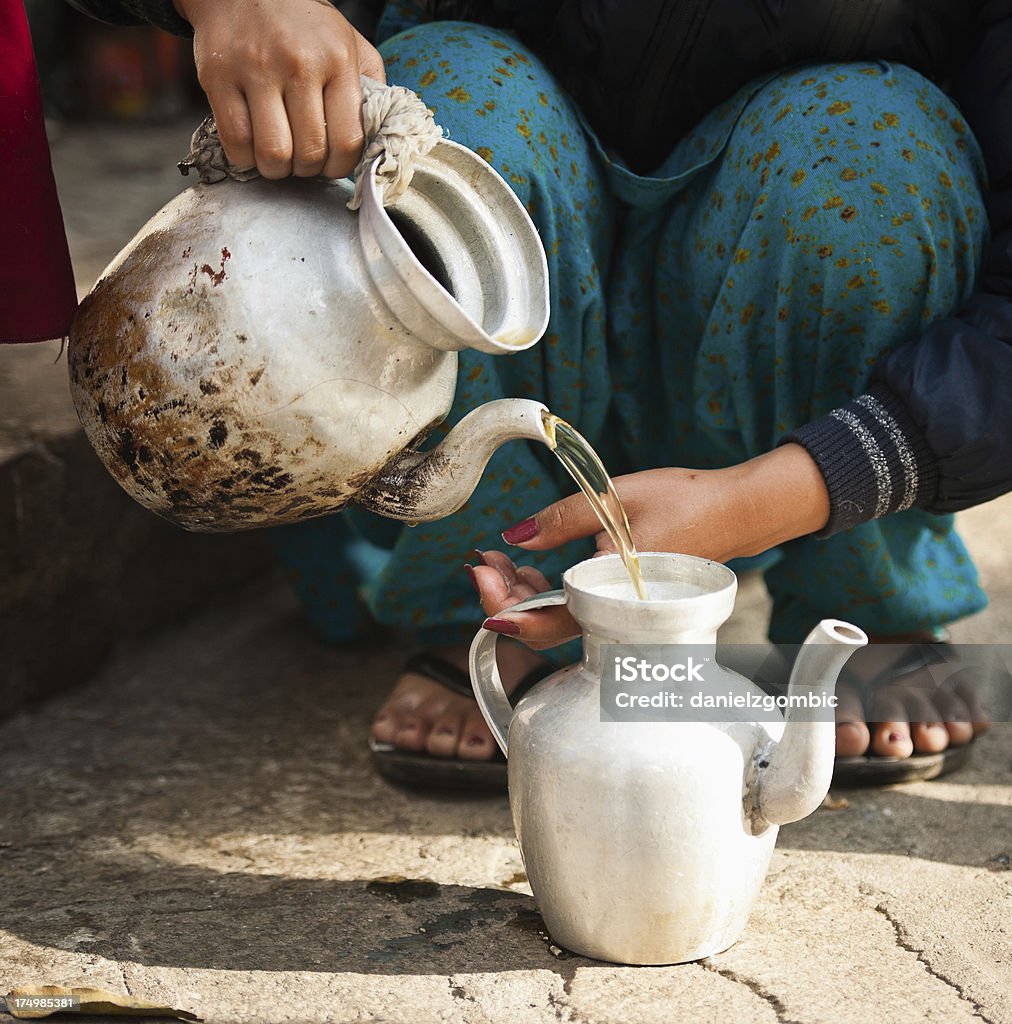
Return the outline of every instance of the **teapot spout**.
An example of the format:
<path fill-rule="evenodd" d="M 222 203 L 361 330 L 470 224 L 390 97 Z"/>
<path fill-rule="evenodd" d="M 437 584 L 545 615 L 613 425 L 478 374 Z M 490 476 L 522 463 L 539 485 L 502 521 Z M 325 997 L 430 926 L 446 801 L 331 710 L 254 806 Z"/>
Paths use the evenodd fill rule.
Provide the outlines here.
<path fill-rule="evenodd" d="M 819 806 L 829 789 L 833 770 L 835 747 L 835 725 L 830 707 L 816 707 L 817 701 L 810 699 L 805 707 L 791 698 L 833 698 L 839 673 L 853 652 L 868 642 L 863 630 L 838 620 L 824 620 L 812 630 L 798 654 L 789 682 L 785 729 L 780 741 L 760 753 L 753 805 L 761 821 L 755 823 L 761 830 L 766 824 L 781 825 L 804 818 Z"/>
<path fill-rule="evenodd" d="M 549 411 L 541 403 L 523 399 L 502 399 L 487 403 L 466 415 L 450 432 L 437 448 L 423 452 L 409 451 L 397 456 L 355 496 L 355 501 L 382 516 L 412 522 L 436 521 L 460 509 L 473 492 L 492 454 L 505 442 L 517 439 L 536 440 L 553 447 L 544 427 L 544 416 Z"/>

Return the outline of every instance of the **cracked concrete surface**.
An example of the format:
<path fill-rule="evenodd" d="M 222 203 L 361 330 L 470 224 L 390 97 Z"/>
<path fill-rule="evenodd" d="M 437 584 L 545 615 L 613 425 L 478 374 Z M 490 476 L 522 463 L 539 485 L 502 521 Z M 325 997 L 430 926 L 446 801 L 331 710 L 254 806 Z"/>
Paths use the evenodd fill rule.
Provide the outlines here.
<path fill-rule="evenodd" d="M 364 744 L 367 724 L 404 655 L 390 639 L 329 650 L 306 631 L 291 595 L 279 585 L 252 593 L 141 646 L 127 647 L 92 683 L 0 725 L 0 991 L 31 983 L 91 984 L 186 1008 L 213 1022 L 542 1022 L 668 1024 L 673 1021 L 823 1024 L 985 1021 L 1012 1024 L 1009 929 L 1012 883 L 1012 731 L 1006 725 L 979 739 L 970 768 L 942 781 L 846 793 L 850 805 L 783 829 L 762 894 L 740 943 L 703 963 L 666 968 L 623 968 L 553 951 L 526 884 L 505 799 L 417 796 L 384 785 L 372 771 Z M 106 128 L 98 139 L 68 129 L 56 147 L 57 166 L 83 285 L 179 183 L 170 167 L 188 137 L 189 124 L 144 132 L 116 187 L 97 181 L 92 172 L 117 160 L 129 130 Z M 963 528 L 994 600 L 990 610 L 953 630 L 960 641 L 1006 641 L 1012 631 L 1012 498 L 964 515 Z M 727 639 L 758 640 L 768 607 L 761 583 L 746 579 Z"/>
<path fill-rule="evenodd" d="M 847 793 L 849 805 L 783 829 L 767 881 L 743 939 L 728 951 L 703 963 L 666 968 L 622 968 L 552 950 L 524 877 L 505 799 L 414 795 L 385 785 L 372 771 L 364 744 L 368 720 L 403 656 L 386 640 L 329 650 L 309 635 L 287 590 L 260 591 L 122 655 L 89 685 L 0 725 L 2 812 L 0 816 L 0 986 L 48 982 L 97 985 L 176 1005 L 214 1021 L 571 1022 L 666 1024 L 673 1020 L 771 1022 L 1012 1022 L 1009 946 L 1012 834 L 1012 731 L 1001 727 L 979 740 L 971 767 L 945 781 Z"/>

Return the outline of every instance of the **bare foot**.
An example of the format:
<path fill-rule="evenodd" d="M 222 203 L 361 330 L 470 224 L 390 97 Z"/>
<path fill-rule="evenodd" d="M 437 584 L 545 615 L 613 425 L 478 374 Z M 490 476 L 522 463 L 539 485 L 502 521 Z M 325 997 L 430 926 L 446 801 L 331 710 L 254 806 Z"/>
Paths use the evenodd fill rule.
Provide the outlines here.
<path fill-rule="evenodd" d="M 873 721 L 868 723 L 859 691 L 851 685 L 841 682 L 838 691 L 836 750 L 838 756 L 872 755 L 906 758 L 915 753 L 938 753 L 952 746 L 964 745 L 991 725 L 988 716 L 980 704 L 977 689 L 972 680 L 962 678 L 955 666 L 947 667 L 947 678 L 940 680 L 932 675 L 929 666 L 897 677 L 882 685 L 874 695 Z M 878 645 L 930 644 L 932 637 L 926 633 L 909 635 L 872 637 L 872 646 L 855 655 L 849 668 L 875 676 L 885 667 L 875 661 L 885 656 L 895 661 L 895 652 Z"/>
<path fill-rule="evenodd" d="M 474 700 L 449 690 L 438 682 L 423 675 L 409 672 L 400 677 L 388 698 L 376 714 L 371 727 L 371 735 L 380 742 L 391 743 L 404 750 L 423 752 L 435 757 L 469 760 L 489 760 L 497 747 Z M 506 692 L 510 693 L 525 675 L 545 661 L 540 655 L 519 644 L 501 641 L 498 648 L 498 663 Z M 467 672 L 468 666 L 468 647 L 435 647 L 432 651 Z"/>

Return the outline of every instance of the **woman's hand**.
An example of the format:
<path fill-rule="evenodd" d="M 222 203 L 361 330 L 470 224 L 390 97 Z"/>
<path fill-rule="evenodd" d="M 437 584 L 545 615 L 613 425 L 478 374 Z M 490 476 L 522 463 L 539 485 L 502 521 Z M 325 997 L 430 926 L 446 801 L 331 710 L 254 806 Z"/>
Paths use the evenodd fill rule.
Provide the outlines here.
<path fill-rule="evenodd" d="M 724 561 L 759 553 L 784 542 L 820 530 L 829 518 L 829 500 L 823 477 L 814 461 L 802 447 L 789 443 L 748 462 L 724 469 L 707 471 L 670 468 L 646 471 L 617 478 L 614 483 L 628 515 L 633 539 L 638 551 L 670 551 Z M 552 646 L 576 635 L 578 627 L 563 607 L 509 615 L 508 607 L 550 585 L 536 570 L 524 567 L 517 570 L 504 554 L 486 551 L 483 566 L 474 567 L 475 579 L 485 612 L 493 621 L 485 626 L 518 637 L 536 649 Z M 616 550 L 583 495 L 577 494 L 554 504 L 504 532 L 503 539 L 526 550 L 548 550 L 575 539 L 594 536 L 600 554 Z"/>
<path fill-rule="evenodd" d="M 255 166 L 265 178 L 281 178 L 288 175 L 342 177 L 353 171 L 363 148 L 360 74 L 385 82 L 382 57 L 327 0 L 174 0 L 178 12 L 194 27 L 194 51 L 198 76 L 210 102 L 228 160 L 241 168 Z"/>

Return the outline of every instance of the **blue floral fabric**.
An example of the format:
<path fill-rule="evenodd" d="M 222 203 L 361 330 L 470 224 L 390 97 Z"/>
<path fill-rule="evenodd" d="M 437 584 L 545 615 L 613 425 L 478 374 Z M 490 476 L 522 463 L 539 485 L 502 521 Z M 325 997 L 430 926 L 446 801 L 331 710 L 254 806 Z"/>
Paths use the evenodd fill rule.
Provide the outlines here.
<path fill-rule="evenodd" d="M 482 155 L 514 189 L 535 222 L 548 253 L 552 315 L 546 335 L 532 350 L 505 358 L 462 352 L 457 393 L 447 428 L 475 406 L 499 397 L 534 397 L 580 429 L 615 475 L 668 464 L 714 469 L 768 452 L 791 429 L 835 408 L 862 391 L 877 357 L 958 308 L 970 293 L 987 237 L 981 155 L 958 110 L 938 88 L 907 67 L 878 62 L 797 67 L 748 85 L 704 119 L 651 176 L 637 176 L 608 155 L 541 62 L 508 33 L 472 24 L 422 21 L 412 4 L 390 4 L 380 28 L 388 79 L 418 92 L 450 137 Z M 468 505 L 444 521 L 408 528 L 358 510 L 276 531 L 277 547 L 314 621 L 335 641 L 349 636 L 364 608 L 383 623 L 416 629 L 422 644 L 469 639 L 482 616 L 462 567 L 472 548 L 502 547 L 499 531 L 575 489 L 547 449 L 516 441 L 497 452 Z M 796 643 L 821 616 L 844 618 L 877 633 L 928 629 L 979 610 L 987 602 L 951 519 L 909 510 L 825 539 L 803 538 L 781 548 L 764 576 L 774 599 L 771 639 Z M 587 542 L 540 554 L 518 554 L 553 578 L 591 551 Z"/>

